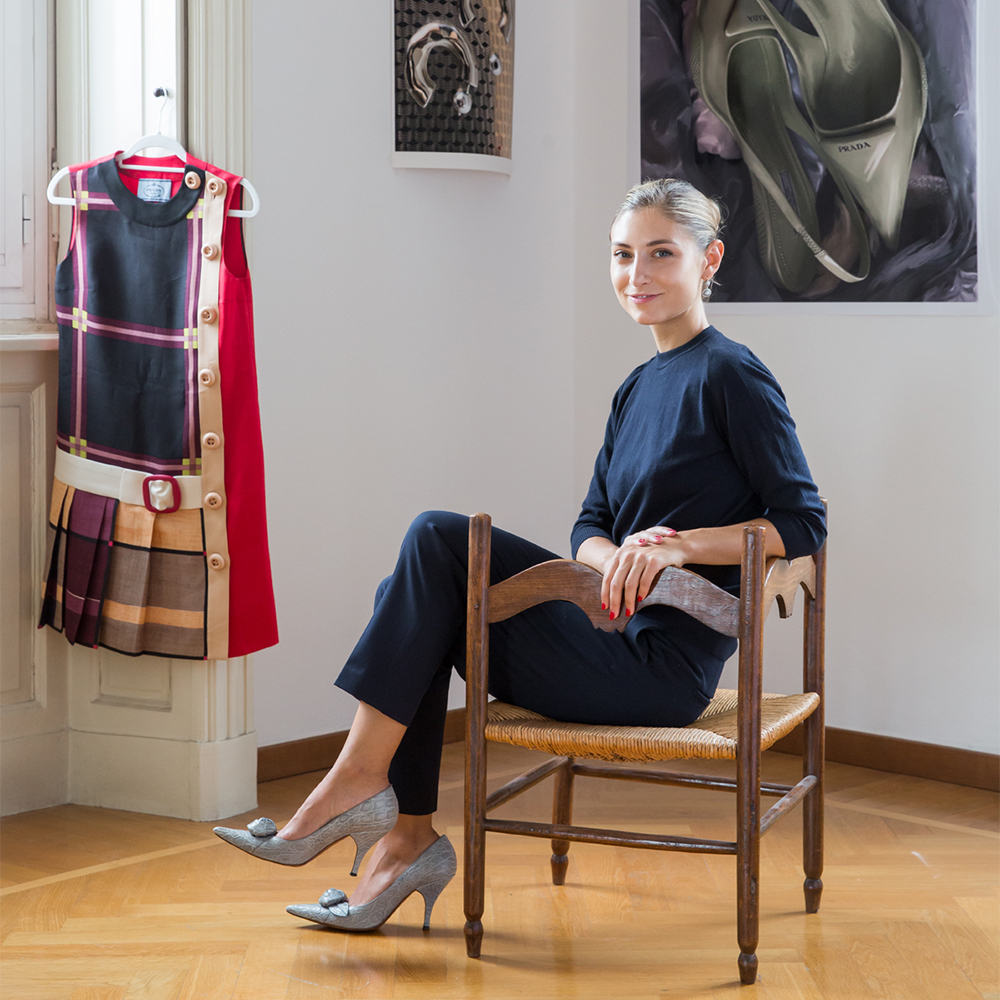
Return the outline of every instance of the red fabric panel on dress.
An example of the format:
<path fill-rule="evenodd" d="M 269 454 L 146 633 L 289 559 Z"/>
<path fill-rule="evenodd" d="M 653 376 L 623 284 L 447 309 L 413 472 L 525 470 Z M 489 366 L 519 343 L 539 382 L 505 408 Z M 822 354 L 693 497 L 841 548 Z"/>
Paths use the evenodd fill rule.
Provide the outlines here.
<path fill-rule="evenodd" d="M 230 596 L 229 657 L 237 657 L 278 643 L 278 638 L 266 525 L 264 466 L 253 342 L 252 290 L 242 245 L 241 219 L 229 217 L 228 210 L 241 207 L 240 178 L 189 156 L 189 163 L 204 168 L 227 182 L 227 215 L 223 236 L 223 265 L 220 270 L 219 324 L 219 360 L 225 442 L 225 469 L 227 530 L 230 559 Z M 230 270 L 228 265 L 242 266 L 242 275 Z"/>

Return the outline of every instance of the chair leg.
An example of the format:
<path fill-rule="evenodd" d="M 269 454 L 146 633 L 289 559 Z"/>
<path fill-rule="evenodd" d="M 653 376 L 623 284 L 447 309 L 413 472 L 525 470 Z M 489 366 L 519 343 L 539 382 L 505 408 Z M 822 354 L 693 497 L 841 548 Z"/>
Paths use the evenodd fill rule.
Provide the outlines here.
<path fill-rule="evenodd" d="M 572 820 L 573 781 L 574 775 L 572 770 L 573 758 L 569 757 L 565 765 L 556 772 L 555 777 L 553 809 L 553 824 L 568 825 Z M 553 853 L 551 858 L 552 880 L 554 885 L 564 885 L 568 867 L 570 841 L 553 839 L 551 843 Z"/>
<path fill-rule="evenodd" d="M 464 904 L 466 919 L 464 930 L 466 940 L 467 954 L 470 958 L 479 958 L 484 930 L 482 920 L 485 902 L 485 803 L 486 751 L 482 728 L 473 731 L 471 725 L 467 734 L 467 766 L 465 803 Z"/>
<path fill-rule="evenodd" d="M 761 686 L 763 653 L 764 531 L 761 527 L 745 527 L 741 576 L 741 620 L 739 640 L 738 687 L 737 812 L 737 917 L 740 952 L 738 963 L 741 983 L 748 986 L 756 981 L 758 963 L 756 952 L 759 936 L 760 773 L 761 741 Z"/>
<path fill-rule="evenodd" d="M 815 692 L 821 697 L 817 708 L 804 722 L 803 774 L 816 776 L 817 782 L 803 801 L 803 853 L 805 909 L 807 913 L 816 913 L 819 908 L 823 885 L 821 878 L 824 860 L 825 703 L 824 699 L 825 591 L 826 545 L 816 554 L 815 598 L 806 601 L 805 625 L 803 690 Z"/>
<path fill-rule="evenodd" d="M 468 957 L 480 958 L 483 933 L 482 917 L 485 903 L 485 830 L 487 754 L 485 736 L 487 714 L 489 638 L 488 624 L 489 584 L 489 568 L 491 564 L 491 520 L 486 514 L 477 514 L 470 518 L 466 658 L 466 764 L 464 838 L 464 905 L 466 920 L 464 930 Z"/>
<path fill-rule="evenodd" d="M 468 790 L 466 796 L 465 835 L 465 950 L 469 958 L 478 958 L 483 944 L 483 911 L 486 905 L 486 831 L 484 827 L 485 816 L 480 802 L 469 801 Z M 484 773 L 487 765 L 480 754 L 476 754 L 470 762 L 470 784 L 475 784 L 480 766 Z"/>
<path fill-rule="evenodd" d="M 740 948 L 738 963 L 741 983 L 745 985 L 753 984 L 756 980 L 758 963 L 756 949 L 759 939 L 759 817 L 753 817 L 758 821 L 741 816 L 737 832 L 737 899 L 738 941 Z"/>
<path fill-rule="evenodd" d="M 485 898 L 485 837 L 480 816 L 479 827 L 478 845 L 472 846 L 467 840 L 465 856 L 465 909 L 466 921 L 464 928 L 468 958 L 480 958 L 484 930 L 481 918 L 484 912 Z"/>
<path fill-rule="evenodd" d="M 815 775 L 818 781 L 803 801 L 803 866 L 806 877 L 803 884 L 806 913 L 818 913 L 823 888 L 822 875 L 824 863 L 824 750 L 823 746 L 822 717 L 817 718 L 817 712 L 806 721 L 804 768 L 805 773 Z"/>

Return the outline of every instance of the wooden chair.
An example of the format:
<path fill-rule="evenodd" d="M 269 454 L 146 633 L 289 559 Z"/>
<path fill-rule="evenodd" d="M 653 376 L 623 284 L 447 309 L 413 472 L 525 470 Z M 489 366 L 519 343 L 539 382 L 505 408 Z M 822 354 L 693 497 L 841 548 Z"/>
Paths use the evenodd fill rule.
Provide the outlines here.
<path fill-rule="evenodd" d="M 813 557 L 764 560 L 764 527 L 745 527 L 740 598 L 734 597 L 691 571 L 667 567 L 642 605 L 672 604 L 723 634 L 739 638 L 738 691 L 719 690 L 700 718 L 687 727 L 662 729 L 561 723 L 488 698 L 488 626 L 547 600 L 570 600 L 585 611 L 596 628 L 621 630 L 632 620 L 621 616 L 613 623 L 601 608 L 601 574 L 582 563 L 561 559 L 543 563 L 489 587 L 491 519 L 478 513 L 470 519 L 468 607 L 465 826 L 465 932 L 468 956 L 479 958 L 483 931 L 486 832 L 552 839 L 552 882 L 564 885 L 571 841 L 662 850 L 737 855 L 739 975 L 744 985 L 755 982 L 757 972 L 759 844 L 761 835 L 801 800 L 803 804 L 804 887 L 806 913 L 817 913 L 822 892 L 824 731 L 823 686 L 825 547 Z M 737 840 L 733 842 L 580 827 L 571 824 L 573 778 L 580 775 L 736 792 Z M 798 586 L 805 590 L 803 694 L 787 696 L 761 694 L 763 625 L 775 599 L 782 619 L 790 616 Z M 794 786 L 760 781 L 760 753 L 801 723 L 805 722 L 804 777 Z M 486 739 L 545 751 L 556 755 L 486 796 Z M 555 775 L 552 824 L 492 819 L 486 814 L 550 775 Z M 694 758 L 737 760 L 735 778 L 580 763 L 579 757 L 620 763 Z M 760 795 L 779 797 L 761 817 Z"/>

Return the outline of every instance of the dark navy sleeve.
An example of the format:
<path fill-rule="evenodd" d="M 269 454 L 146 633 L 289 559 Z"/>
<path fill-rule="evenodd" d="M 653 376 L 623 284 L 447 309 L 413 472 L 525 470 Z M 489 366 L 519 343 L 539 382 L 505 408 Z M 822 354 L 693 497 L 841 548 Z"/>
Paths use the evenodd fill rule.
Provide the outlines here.
<path fill-rule="evenodd" d="M 571 549 L 574 560 L 581 543 L 591 537 L 603 537 L 613 541 L 612 530 L 614 522 L 607 491 L 607 473 L 614 445 L 614 431 L 616 412 L 616 406 L 613 407 L 607 423 L 604 444 L 597 457 L 590 487 L 577 520 L 571 532 Z M 619 397 L 616 393 L 615 401 L 616 405 Z"/>
<path fill-rule="evenodd" d="M 571 532 L 571 550 L 574 559 L 582 542 L 591 537 L 602 537 L 614 541 L 613 530 L 616 516 L 609 499 L 607 479 L 608 471 L 614 449 L 616 427 L 622 411 L 639 376 L 648 363 L 640 365 L 632 371 L 615 393 L 606 427 L 604 443 L 597 457 L 590 487 L 577 520 Z"/>
<path fill-rule="evenodd" d="M 825 511 L 798 440 L 794 422 L 789 412 L 783 392 L 772 374 L 748 349 L 738 364 L 731 358 L 721 358 L 709 377 L 715 405 L 715 417 L 738 466 L 765 508 L 763 516 L 773 524 L 782 538 L 787 560 L 817 552 L 826 536 Z"/>

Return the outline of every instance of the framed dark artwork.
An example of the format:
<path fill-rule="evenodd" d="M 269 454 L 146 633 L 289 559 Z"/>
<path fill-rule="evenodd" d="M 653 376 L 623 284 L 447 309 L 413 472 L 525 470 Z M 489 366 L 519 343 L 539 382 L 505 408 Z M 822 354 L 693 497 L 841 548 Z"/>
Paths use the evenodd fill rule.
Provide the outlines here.
<path fill-rule="evenodd" d="M 971 303 L 977 302 L 976 138 L 975 116 L 975 0 L 641 0 L 641 153 L 643 178 L 681 177 L 725 203 L 728 218 L 724 235 L 727 251 L 712 298 L 718 302 Z"/>
<path fill-rule="evenodd" d="M 514 68 L 514 0 L 395 0 L 395 141 L 393 166 L 468 168 L 510 173 Z"/>

